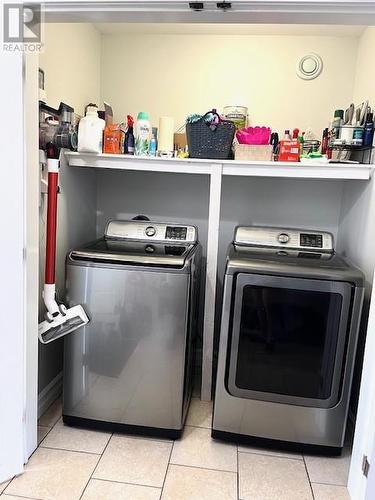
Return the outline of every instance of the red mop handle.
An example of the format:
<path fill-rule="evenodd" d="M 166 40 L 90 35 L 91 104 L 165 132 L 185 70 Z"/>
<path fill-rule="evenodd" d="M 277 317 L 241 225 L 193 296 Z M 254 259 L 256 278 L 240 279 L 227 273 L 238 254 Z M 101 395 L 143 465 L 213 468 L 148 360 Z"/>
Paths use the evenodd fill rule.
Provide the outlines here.
<path fill-rule="evenodd" d="M 57 205 L 58 183 L 58 176 L 59 160 L 53 159 L 47 159 L 48 173 L 48 193 L 47 216 L 47 227 L 46 250 L 45 275 L 45 284 L 55 284 L 55 271 L 56 249 L 57 216 Z"/>

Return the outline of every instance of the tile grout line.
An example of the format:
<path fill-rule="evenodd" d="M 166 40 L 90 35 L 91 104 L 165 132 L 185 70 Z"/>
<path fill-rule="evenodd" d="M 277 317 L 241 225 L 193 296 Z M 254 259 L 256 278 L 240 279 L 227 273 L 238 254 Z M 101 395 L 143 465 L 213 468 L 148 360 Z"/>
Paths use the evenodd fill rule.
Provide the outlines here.
<path fill-rule="evenodd" d="M 189 427 L 203 429 L 212 430 L 212 428 L 210 427 L 201 426 L 189 424 L 185 424 L 185 427 Z"/>
<path fill-rule="evenodd" d="M 22 495 L 15 495 L 7 493 L 5 493 L 5 490 L 0 494 L 0 500 L 1 500 L 1 497 L 5 494 L 8 496 L 15 498 L 24 498 L 28 500 L 43 500 L 43 499 L 36 497 L 29 497 L 31 496 L 26 497 Z"/>
<path fill-rule="evenodd" d="M 237 487 L 237 499 L 240 500 L 240 495 L 239 472 L 239 447 L 237 443 L 237 475 L 236 479 Z"/>
<path fill-rule="evenodd" d="M 157 489 L 155 490 L 160 490 L 161 488 L 157 486 L 153 486 L 137 483 L 132 483 L 124 481 L 115 480 L 111 479 L 97 478 L 91 478 L 92 480 L 97 481 L 112 483 L 127 485 L 132 486 L 138 486 L 146 488 Z"/>
<path fill-rule="evenodd" d="M 328 483 L 313 481 L 311 481 L 311 484 L 316 484 L 328 486 L 339 487 L 343 487 L 347 489 L 347 483 L 346 485 L 342 484 L 332 483 Z"/>
<path fill-rule="evenodd" d="M 144 440 L 162 443 L 166 443 L 169 444 L 173 442 L 175 440 L 166 438 L 165 439 L 161 438 L 155 438 L 151 436 L 139 434 L 130 434 L 118 432 L 113 432 L 112 435 L 136 440 Z"/>
<path fill-rule="evenodd" d="M 163 482 L 160 493 L 159 500 L 161 500 L 163 493 L 167 475 L 171 464 L 171 459 L 175 441 L 173 440 L 169 456 L 168 461 L 167 467 L 165 473 Z"/>
<path fill-rule="evenodd" d="M 232 474 L 236 474 L 236 471 L 232 471 L 220 469 L 216 469 L 199 466 L 188 465 L 182 464 L 172 463 L 172 462 L 168 465 L 171 465 L 179 467 L 185 467 L 194 469 L 198 469 L 208 471 L 223 472 Z"/>
<path fill-rule="evenodd" d="M 47 446 L 43 445 L 38 447 L 39 448 L 51 450 L 64 451 L 75 453 L 81 453 L 91 455 L 101 456 L 103 454 L 101 453 L 95 452 L 91 452 L 80 450 L 71 450 L 73 449 L 55 447 Z"/>
<path fill-rule="evenodd" d="M 111 433 L 111 435 L 107 442 L 107 443 L 103 451 L 99 457 L 97 462 L 86 484 L 83 490 L 81 496 L 80 494 L 79 500 L 81 500 L 86 490 L 88 485 L 94 474 L 97 468 L 99 463 L 105 452 L 113 436 L 113 433 Z"/>
<path fill-rule="evenodd" d="M 308 470 L 307 464 L 306 463 L 304 454 L 302 454 L 303 461 L 306 472 L 308 479 L 311 492 L 312 496 L 312 499 L 315 500 L 315 497 L 311 481 L 310 476 Z"/>
<path fill-rule="evenodd" d="M 265 454 L 267 453 L 263 453 L 251 451 L 238 450 L 238 453 L 242 453 L 254 455 L 258 455 L 266 457 L 279 458 L 284 460 L 286 459 L 295 460 L 300 462 L 303 461 L 303 457 L 299 458 L 288 456 L 284 456 L 276 455 L 271 453 Z"/>

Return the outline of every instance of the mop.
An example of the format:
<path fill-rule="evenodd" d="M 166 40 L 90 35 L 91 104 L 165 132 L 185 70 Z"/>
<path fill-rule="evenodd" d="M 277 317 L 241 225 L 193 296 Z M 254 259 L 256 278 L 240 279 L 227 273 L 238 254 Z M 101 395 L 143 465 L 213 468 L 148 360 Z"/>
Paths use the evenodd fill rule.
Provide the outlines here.
<path fill-rule="evenodd" d="M 82 306 L 77 305 L 67 309 L 64 304 L 58 304 L 56 300 L 55 273 L 56 245 L 57 213 L 58 178 L 59 160 L 47 158 L 48 176 L 48 193 L 47 216 L 47 236 L 46 247 L 45 280 L 43 295 L 44 302 L 47 310 L 45 317 L 45 321 L 39 324 L 38 331 L 39 339 L 41 343 L 46 344 L 58 339 L 74 331 L 89 322 L 89 320 Z"/>

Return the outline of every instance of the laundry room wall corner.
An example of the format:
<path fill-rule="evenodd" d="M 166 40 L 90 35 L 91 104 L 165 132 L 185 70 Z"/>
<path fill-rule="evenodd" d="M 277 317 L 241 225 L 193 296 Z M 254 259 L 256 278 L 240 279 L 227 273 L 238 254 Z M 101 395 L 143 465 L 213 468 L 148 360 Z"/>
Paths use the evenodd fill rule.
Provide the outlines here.
<path fill-rule="evenodd" d="M 60 161 L 60 179 L 59 183 L 60 189 L 59 199 L 56 274 L 57 288 L 60 294 L 59 298 L 63 300 L 65 293 L 65 258 L 68 251 L 74 247 L 96 238 L 96 201 L 97 195 L 96 172 L 78 169 L 70 169 L 62 153 Z M 39 344 L 39 395 L 46 387 L 50 386 L 51 398 L 56 397 L 57 388 L 50 383 L 54 381 L 61 387 L 61 373 L 63 365 L 63 341 L 59 340 L 46 345 Z M 46 206 L 42 205 L 41 209 L 40 240 L 41 244 L 40 253 L 40 268 L 41 274 L 40 283 L 43 283 L 45 240 L 45 226 L 46 216 L 45 212 Z M 43 393 L 43 406 L 48 406 L 48 395 Z M 43 313 L 43 304 L 40 299 L 40 317 Z"/>
<path fill-rule="evenodd" d="M 48 104 L 56 109 L 61 101 L 65 102 L 73 107 L 76 113 L 83 115 L 84 107 L 90 102 L 94 102 L 99 105 L 101 96 L 100 82 L 101 68 L 101 34 L 91 23 L 74 23 L 70 24 L 58 23 L 46 23 L 44 39 L 45 45 L 44 51 L 40 55 L 40 67 L 45 71 L 45 86 Z"/>
<path fill-rule="evenodd" d="M 356 357 L 361 361 L 357 365 L 353 384 L 357 401 L 359 393 L 358 407 L 351 465 L 348 484 L 348 488 L 352 498 L 365 499 L 367 480 L 362 471 L 362 463 L 364 455 L 371 457 L 373 444 L 375 437 L 375 430 L 372 416 L 374 411 L 373 404 L 375 386 L 373 382 L 375 373 L 373 360 L 375 355 L 374 328 L 374 294 L 371 290 L 375 263 L 375 230 L 372 216 L 375 212 L 375 182 L 373 177 L 364 187 L 361 183 L 349 183 L 345 186 L 340 227 L 340 244 L 346 248 L 348 256 L 359 266 L 363 269 L 366 277 L 366 296 L 360 338 L 359 352 Z M 364 31 L 359 41 L 354 88 L 353 102 L 359 102 L 369 98 L 369 104 L 373 109 L 375 105 L 375 90 L 373 84 L 375 76 L 375 66 L 373 62 L 373 56 L 375 49 L 375 27 L 370 26 Z"/>
<path fill-rule="evenodd" d="M 93 25 L 88 23 L 65 24 L 61 23 L 46 23 L 45 28 L 45 50 L 40 55 L 40 67 L 45 71 L 45 88 L 47 96 L 47 103 L 56 109 L 61 101 L 72 106 L 77 114 L 82 115 L 85 107 L 90 101 L 100 105 L 101 35 Z M 65 285 L 65 254 L 71 248 L 96 237 L 96 173 L 87 170 L 83 171 L 79 169 L 71 170 L 62 156 L 60 167 L 60 185 L 57 245 L 57 283 L 59 291 L 63 296 Z M 63 341 L 57 341 L 47 345 L 39 345 L 39 379 L 38 383 L 39 401 L 39 413 L 52 402 L 61 389 L 61 380 L 63 357 Z M 40 211 L 40 283 L 43 283 L 45 244 L 46 200 L 42 199 Z M 43 320 L 44 308 L 43 301 L 39 299 L 39 319 Z M 39 295 L 41 299 L 41 287 Z"/>

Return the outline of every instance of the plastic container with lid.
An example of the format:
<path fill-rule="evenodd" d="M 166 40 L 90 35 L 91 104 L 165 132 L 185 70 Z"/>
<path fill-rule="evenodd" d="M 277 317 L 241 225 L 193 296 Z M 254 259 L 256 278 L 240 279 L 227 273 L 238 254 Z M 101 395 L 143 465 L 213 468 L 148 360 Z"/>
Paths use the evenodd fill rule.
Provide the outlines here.
<path fill-rule="evenodd" d="M 98 153 L 102 153 L 103 132 L 106 122 L 98 117 L 98 110 L 96 105 L 91 104 L 86 107 L 86 115 L 80 120 L 78 130 L 78 152 Z"/>
<path fill-rule="evenodd" d="M 247 127 L 248 108 L 244 106 L 225 106 L 223 112 L 224 110 L 224 119 L 231 121 L 235 124 L 237 130 Z"/>

